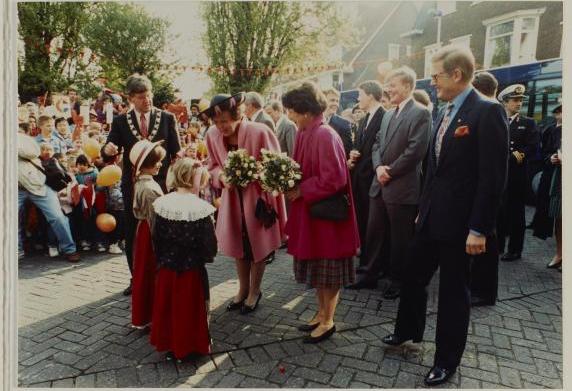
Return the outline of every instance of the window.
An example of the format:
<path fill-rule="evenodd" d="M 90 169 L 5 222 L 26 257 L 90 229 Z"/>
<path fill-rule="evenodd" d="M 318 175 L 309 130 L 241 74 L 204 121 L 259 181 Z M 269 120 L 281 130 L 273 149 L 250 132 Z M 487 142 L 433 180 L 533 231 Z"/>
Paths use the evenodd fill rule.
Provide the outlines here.
<path fill-rule="evenodd" d="M 470 49 L 470 43 L 471 35 L 466 35 L 459 37 L 450 39 L 450 43 L 453 45 L 459 46 L 465 48 Z"/>
<path fill-rule="evenodd" d="M 389 43 L 388 55 L 388 59 L 389 61 L 398 60 L 399 58 L 400 45 L 391 43 L 390 45 Z"/>
<path fill-rule="evenodd" d="M 435 43 L 437 44 L 430 45 L 425 47 L 425 61 L 424 74 L 424 78 L 428 78 L 430 77 L 431 67 L 431 59 L 432 57 L 440 48 L 441 47 L 439 43 Z"/>
<path fill-rule="evenodd" d="M 437 5 L 436 6 L 437 10 L 441 11 L 443 16 L 452 13 L 456 11 L 456 1 L 437 1 Z"/>
<path fill-rule="evenodd" d="M 537 10 L 527 10 L 519 11 L 503 16 L 487 20 L 482 23 L 486 26 L 485 63 L 485 68 L 502 66 L 512 64 L 519 64 L 534 61 L 536 58 L 536 50 L 538 34 L 539 19 L 544 10 L 542 9 Z"/>

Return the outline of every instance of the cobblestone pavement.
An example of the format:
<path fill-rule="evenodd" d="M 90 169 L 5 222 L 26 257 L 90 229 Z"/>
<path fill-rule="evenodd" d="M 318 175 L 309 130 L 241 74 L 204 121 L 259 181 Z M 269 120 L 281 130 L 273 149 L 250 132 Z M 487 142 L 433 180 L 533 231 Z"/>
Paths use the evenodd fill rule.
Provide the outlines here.
<path fill-rule="evenodd" d="M 85 255 L 81 263 L 72 265 L 62 260 L 39 257 L 25 258 L 19 264 L 19 387 L 145 387 L 352 388 L 408 388 L 423 387 L 423 378 L 431 366 L 435 348 L 434 335 L 437 278 L 432 282 L 426 335 L 423 343 L 395 349 L 385 347 L 380 338 L 392 331 L 398 302 L 382 300 L 382 290 L 343 291 L 336 315 L 337 333 L 329 340 L 317 345 L 304 345 L 296 326 L 312 317 L 316 308 L 313 292 L 294 282 L 291 258 L 281 250 L 272 264 L 268 266 L 263 285 L 263 298 L 257 311 L 248 315 L 225 312 L 224 305 L 234 294 L 237 284 L 233 260 L 220 256 L 208 268 L 211 281 L 213 354 L 190 363 L 179 364 L 168 362 L 150 346 L 146 332 L 130 328 L 130 299 L 121 295 L 128 282 L 128 270 L 123 256 Z M 561 273 L 544 268 L 554 252 L 554 240 L 541 241 L 531 237 L 527 230 L 526 248 L 521 261 L 500 264 L 500 300 L 496 306 L 476 308 L 472 313 L 467 347 L 459 370 L 444 388 L 562 388 L 562 322 Z"/>

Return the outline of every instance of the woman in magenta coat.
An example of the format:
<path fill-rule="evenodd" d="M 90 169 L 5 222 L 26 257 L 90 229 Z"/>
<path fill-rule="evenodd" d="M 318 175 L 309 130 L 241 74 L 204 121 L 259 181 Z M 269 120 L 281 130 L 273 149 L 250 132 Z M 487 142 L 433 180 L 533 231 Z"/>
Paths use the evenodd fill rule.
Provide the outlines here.
<path fill-rule="evenodd" d="M 275 250 L 281 246 L 286 218 L 284 196 L 280 195 L 276 197 L 263 192 L 259 184 L 254 182 L 239 190 L 226 183 L 221 175 L 229 151 L 240 149 L 244 149 L 258 161 L 261 149 L 280 151 L 279 143 L 275 135 L 266 125 L 249 121 L 242 115 L 242 104 L 244 100 L 244 94 L 240 93 L 233 96 L 220 94 L 214 97 L 208 109 L 202 113 L 213 119 L 214 125 L 206 132 L 206 141 L 209 158 L 209 170 L 214 188 L 222 188 L 221 203 L 218 212 L 216 230 L 219 247 L 225 255 L 235 258 L 239 283 L 239 289 L 232 302 L 226 307 L 229 311 L 239 309 L 244 314 L 255 310 L 262 295 L 260 287 L 265 268 L 265 260 L 274 254 Z M 256 205 L 261 196 L 277 213 L 277 220 L 273 226 L 265 228 L 255 215 Z"/>
<path fill-rule="evenodd" d="M 296 122 L 299 130 L 296 139 L 293 157 L 301 166 L 302 180 L 298 187 L 286 194 L 287 198 L 292 201 L 286 228 L 288 239 L 288 252 L 294 256 L 294 271 L 296 280 L 301 283 L 306 283 L 317 289 L 318 312 L 308 324 L 298 327 L 302 331 L 312 331 L 303 341 L 307 343 L 315 343 L 330 337 L 335 331 L 334 318 L 335 310 L 339 296 L 340 288 L 355 280 L 355 272 L 353 258 L 359 246 L 359 239 L 353 203 L 349 172 L 346 163 L 344 148 L 340 136 L 329 126 L 324 124 L 322 112 L 326 109 L 326 99 L 315 84 L 307 82 L 285 94 L 282 99 L 284 107 L 288 109 L 288 116 Z M 349 201 L 347 218 L 338 221 L 313 217 L 310 213 L 310 207 L 316 203 L 337 194 L 345 193 Z"/>

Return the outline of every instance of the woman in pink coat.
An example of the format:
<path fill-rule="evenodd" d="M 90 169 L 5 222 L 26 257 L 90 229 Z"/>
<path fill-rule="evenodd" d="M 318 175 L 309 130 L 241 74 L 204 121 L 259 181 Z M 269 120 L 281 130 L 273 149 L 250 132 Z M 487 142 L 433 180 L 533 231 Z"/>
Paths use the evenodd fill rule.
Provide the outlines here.
<path fill-rule="evenodd" d="M 296 122 L 299 130 L 296 139 L 293 157 L 301 166 L 302 180 L 299 186 L 287 193 L 287 198 L 292 201 L 287 222 L 286 231 L 288 238 L 288 252 L 294 256 L 294 271 L 297 282 L 309 284 L 317 290 L 318 312 L 309 323 L 299 327 L 299 331 L 312 331 L 304 340 L 305 343 L 316 343 L 328 338 L 335 332 L 334 315 L 339 296 L 340 288 L 355 280 L 355 272 L 353 258 L 359 246 L 359 238 L 354 210 L 349 172 L 346 163 L 345 153 L 341 139 L 333 129 L 324 123 L 322 114 L 327 104 L 325 97 L 315 84 L 307 82 L 285 94 L 282 99 L 284 107 L 288 109 L 288 116 Z M 325 200 L 337 195 L 342 205 L 326 208 L 326 213 L 318 215 L 310 210 Z M 348 212 L 334 219 L 332 213 L 341 210 Z"/>
<path fill-rule="evenodd" d="M 280 151 L 279 143 L 275 135 L 266 125 L 249 121 L 242 115 L 243 92 L 233 96 L 221 94 L 214 97 L 208 109 L 201 113 L 213 119 L 214 125 L 206 132 L 206 140 L 209 158 L 209 170 L 214 188 L 222 188 L 221 203 L 218 212 L 216 230 L 219 247 L 225 255 L 235 258 L 239 284 L 239 289 L 233 300 L 227 307 L 229 311 L 239 309 L 244 314 L 255 310 L 262 295 L 260 287 L 265 268 L 265 260 L 274 254 L 274 251 L 280 247 L 283 239 L 286 213 L 283 194 L 276 197 L 263 192 L 258 182 L 250 183 L 247 187 L 239 189 L 225 183 L 221 174 L 229 151 L 240 149 L 244 149 L 258 161 L 261 149 Z M 265 228 L 255 215 L 256 205 L 261 196 L 277 213 L 277 220 L 271 227 Z"/>

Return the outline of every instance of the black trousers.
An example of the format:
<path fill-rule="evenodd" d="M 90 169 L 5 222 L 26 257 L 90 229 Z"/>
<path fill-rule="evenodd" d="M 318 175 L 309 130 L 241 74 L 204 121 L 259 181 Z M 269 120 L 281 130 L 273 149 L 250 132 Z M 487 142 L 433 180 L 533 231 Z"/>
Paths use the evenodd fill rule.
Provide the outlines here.
<path fill-rule="evenodd" d="M 465 251 L 465 240 L 460 240 L 456 242 L 445 242 L 432 239 L 426 232 L 415 233 L 411 246 L 407 264 L 407 272 L 401 292 L 401 296 L 394 333 L 401 338 L 422 340 L 425 328 L 428 293 L 427 288 L 436 270 L 440 267 L 439 295 L 436 334 L 436 348 L 434 364 L 451 370 L 458 366 L 465 348 L 470 314 L 470 293 L 469 289 L 470 267 L 470 257 Z"/>
<path fill-rule="evenodd" d="M 127 188 L 122 187 L 122 191 L 124 204 L 124 217 L 123 224 L 124 230 L 125 248 L 125 252 L 129 269 L 132 275 L 133 273 L 133 252 L 134 240 L 136 231 L 137 221 L 133 214 L 133 192 L 132 188 L 127 189 Z"/>
<path fill-rule="evenodd" d="M 524 238 L 526 226 L 525 217 L 525 208 L 527 181 L 526 176 L 526 167 L 515 167 L 515 163 L 511 162 L 507 184 L 507 188 L 503 197 L 497 226 L 498 244 L 498 251 L 504 254 L 506 245 L 506 239 L 508 236 L 508 252 L 520 254 L 523 249 Z"/>
<path fill-rule="evenodd" d="M 472 296 L 476 296 L 488 302 L 493 303 L 496 301 L 498 292 L 498 272 L 499 256 L 498 243 L 496 235 L 491 235 L 486 242 L 486 253 L 473 257 L 471 267 L 471 282 L 470 287 Z"/>
<path fill-rule="evenodd" d="M 366 244 L 367 266 L 366 277 L 376 278 L 381 273 L 388 273 L 394 285 L 400 286 L 405 272 L 406 253 L 411 240 L 414 234 L 414 222 L 417 211 L 417 205 L 409 205 L 385 203 L 382 196 L 370 198 L 368 226 L 366 237 Z"/>

